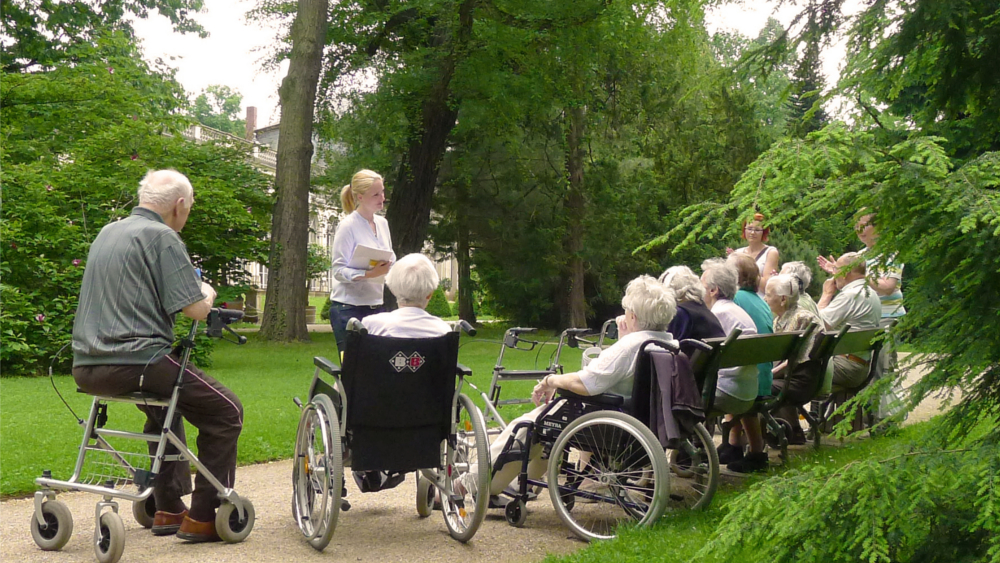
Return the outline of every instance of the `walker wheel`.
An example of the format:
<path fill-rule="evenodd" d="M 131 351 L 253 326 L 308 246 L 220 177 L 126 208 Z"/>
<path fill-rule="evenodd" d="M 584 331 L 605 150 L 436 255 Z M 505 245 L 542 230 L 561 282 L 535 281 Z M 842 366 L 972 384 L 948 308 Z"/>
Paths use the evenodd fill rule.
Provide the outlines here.
<path fill-rule="evenodd" d="M 241 498 L 245 510 L 244 514 L 240 514 L 234 503 L 224 502 L 219 508 L 216 517 L 216 529 L 221 539 L 227 543 L 240 543 L 249 535 L 253 528 L 255 520 L 255 513 L 253 505 L 249 499 Z"/>
<path fill-rule="evenodd" d="M 145 501 L 134 501 L 132 504 L 132 514 L 137 523 L 148 530 L 153 527 L 156 510 L 155 500 L 151 494 Z"/>
<path fill-rule="evenodd" d="M 116 512 L 104 512 L 99 518 L 94 534 L 94 545 L 96 558 L 101 563 L 116 563 L 122 556 L 125 544 L 125 532 L 121 517 Z"/>
<path fill-rule="evenodd" d="M 40 549 L 47 551 L 57 551 L 63 548 L 72 536 L 73 528 L 73 520 L 71 512 L 65 504 L 57 500 L 52 500 L 42 503 L 42 514 L 46 524 L 43 528 L 39 523 L 35 513 L 31 516 L 31 536 Z"/>

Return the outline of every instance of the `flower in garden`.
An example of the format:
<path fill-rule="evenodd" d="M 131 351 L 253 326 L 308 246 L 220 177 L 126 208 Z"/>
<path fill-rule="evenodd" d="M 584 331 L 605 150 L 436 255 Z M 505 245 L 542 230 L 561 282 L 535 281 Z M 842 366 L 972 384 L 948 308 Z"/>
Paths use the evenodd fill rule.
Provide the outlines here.
<path fill-rule="evenodd" d="M 252 213 L 252 207 L 247 207 L 246 210 L 248 213 Z"/>
<path fill-rule="evenodd" d="M 45 316 L 46 315 L 39 313 L 41 314 L 36 315 L 35 318 L 39 323 L 44 322 Z"/>
<path fill-rule="evenodd" d="M 131 160 L 133 160 L 133 161 L 138 159 L 138 155 L 136 151 L 133 151 L 131 155 Z"/>
<path fill-rule="evenodd" d="M 11 248 L 15 250 L 18 248 L 17 244 L 15 243 L 11 243 Z"/>
<path fill-rule="evenodd" d="M 49 185 L 47 185 L 46 188 L 46 190 L 50 192 L 53 191 L 53 186 Z"/>
<path fill-rule="evenodd" d="M 73 225 L 73 221 L 72 220 L 68 220 L 68 225 Z"/>
<path fill-rule="evenodd" d="M 114 68 L 112 67 L 107 67 L 109 74 L 114 74 Z"/>
<path fill-rule="evenodd" d="M 72 262 L 73 266 L 79 266 L 81 262 L 81 260 L 79 259 L 74 259 Z"/>

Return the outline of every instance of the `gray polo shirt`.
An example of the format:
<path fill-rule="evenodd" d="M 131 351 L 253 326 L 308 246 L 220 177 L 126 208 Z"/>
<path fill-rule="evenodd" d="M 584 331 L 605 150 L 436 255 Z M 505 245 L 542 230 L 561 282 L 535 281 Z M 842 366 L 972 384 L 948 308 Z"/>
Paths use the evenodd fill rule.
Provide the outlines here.
<path fill-rule="evenodd" d="M 74 365 L 144 365 L 167 354 L 172 346 L 175 315 L 185 307 L 205 298 L 185 246 L 176 232 L 165 224 L 157 212 L 137 206 L 129 217 L 105 226 L 91 245 L 84 274 L 73 332 Z"/>

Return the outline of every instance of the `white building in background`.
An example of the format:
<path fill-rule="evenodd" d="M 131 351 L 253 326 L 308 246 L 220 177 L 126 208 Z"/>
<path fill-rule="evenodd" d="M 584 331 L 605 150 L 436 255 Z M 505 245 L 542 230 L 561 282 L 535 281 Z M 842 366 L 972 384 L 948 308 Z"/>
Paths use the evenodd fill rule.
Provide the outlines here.
<path fill-rule="evenodd" d="M 252 144 L 254 164 L 266 174 L 273 176 L 276 170 L 279 124 L 256 129 L 256 107 L 248 107 L 246 117 L 246 138 L 242 138 L 211 128 L 200 125 L 193 125 L 184 132 L 183 137 L 196 142 L 215 141 L 226 141 L 235 143 Z M 318 194 L 310 193 L 309 244 L 318 244 L 326 249 L 328 257 L 332 257 L 331 250 L 336 229 L 342 217 L 338 199 L 332 202 Z M 425 251 L 434 258 L 435 266 L 441 280 L 451 280 L 447 296 L 454 301 L 458 288 L 458 262 L 450 255 L 439 257 L 434 255 L 429 245 Z M 254 262 L 246 265 L 251 285 L 262 292 L 267 289 L 268 271 L 267 266 Z M 308 281 L 309 292 L 320 295 L 329 293 L 332 279 L 332 269 Z M 313 172 L 322 172 L 327 165 L 314 151 Z M 331 189 L 331 193 L 339 199 L 339 189 Z M 318 142 L 314 136 L 314 146 Z"/>

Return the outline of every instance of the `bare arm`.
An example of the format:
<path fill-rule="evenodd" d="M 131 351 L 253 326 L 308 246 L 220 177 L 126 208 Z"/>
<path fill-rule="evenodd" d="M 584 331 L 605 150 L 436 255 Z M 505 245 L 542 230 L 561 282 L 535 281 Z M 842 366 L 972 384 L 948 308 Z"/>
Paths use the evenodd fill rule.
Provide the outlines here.
<path fill-rule="evenodd" d="M 589 396 L 590 392 L 585 387 L 577 372 L 565 374 L 554 374 L 547 376 L 540 381 L 535 387 L 532 394 L 532 399 L 536 405 L 549 402 L 557 389 L 563 389 L 579 395 Z"/>
<path fill-rule="evenodd" d="M 202 281 L 202 292 L 205 297 L 204 299 L 191 304 L 183 308 L 181 312 L 186 316 L 195 320 L 201 321 L 206 319 L 211 309 L 217 294 L 216 291 L 208 284 Z"/>
<path fill-rule="evenodd" d="M 884 277 L 876 280 L 872 280 L 869 285 L 874 289 L 879 296 L 885 296 L 890 295 L 896 291 L 899 284 L 897 279 L 889 277 Z"/>

